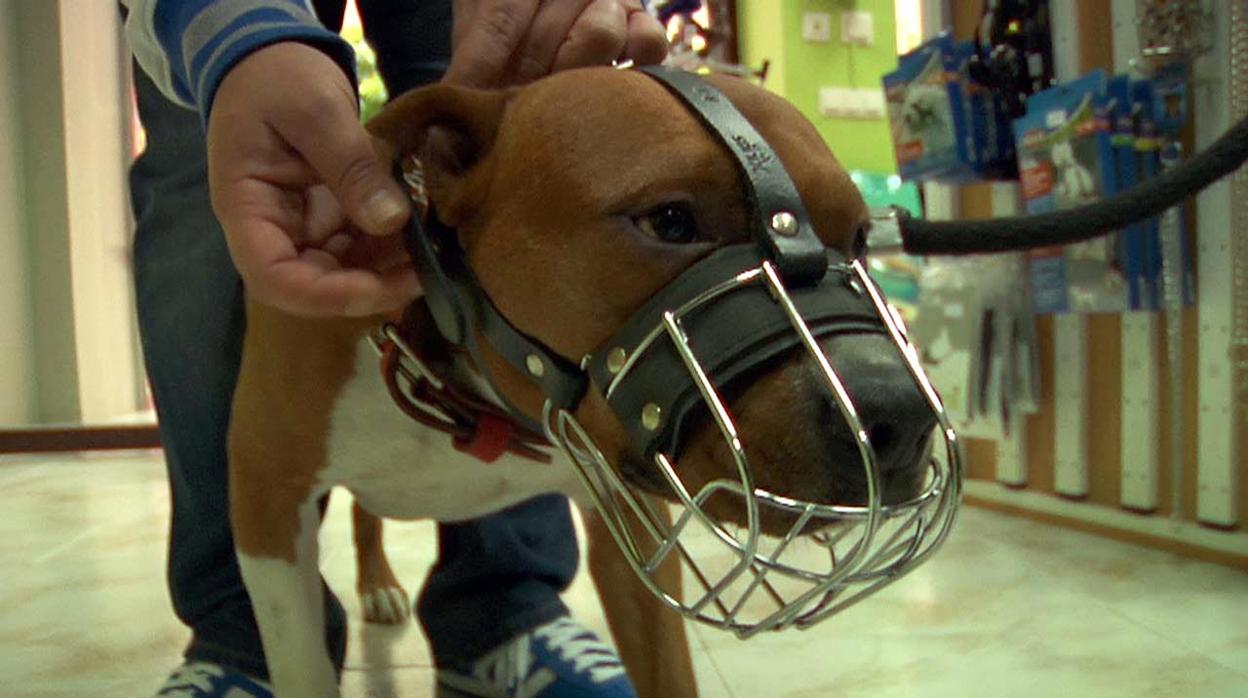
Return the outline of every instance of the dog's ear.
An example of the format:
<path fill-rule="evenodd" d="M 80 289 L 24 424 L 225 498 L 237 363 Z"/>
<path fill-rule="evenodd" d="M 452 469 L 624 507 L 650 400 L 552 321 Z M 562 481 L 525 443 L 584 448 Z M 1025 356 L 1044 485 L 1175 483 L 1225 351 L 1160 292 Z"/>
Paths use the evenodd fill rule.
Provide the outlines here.
<path fill-rule="evenodd" d="M 473 200 L 474 192 L 481 192 L 481 187 L 472 185 L 473 181 L 484 174 L 479 166 L 492 146 L 510 95 L 510 91 L 480 90 L 440 84 L 409 92 L 394 100 L 367 124 L 368 131 L 381 141 L 376 148 L 382 156 L 391 159 L 413 152 L 422 160 L 428 196 L 445 222 L 453 226 L 479 202 Z"/>

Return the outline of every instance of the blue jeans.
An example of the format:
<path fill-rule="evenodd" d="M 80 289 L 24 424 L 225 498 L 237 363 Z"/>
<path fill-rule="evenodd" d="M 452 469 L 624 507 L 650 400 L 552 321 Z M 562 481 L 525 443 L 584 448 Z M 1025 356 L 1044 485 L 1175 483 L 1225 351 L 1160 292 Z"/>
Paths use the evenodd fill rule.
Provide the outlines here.
<path fill-rule="evenodd" d="M 134 71 L 140 115 L 148 135 L 147 147 L 130 171 L 131 194 L 136 223 L 134 262 L 138 319 L 144 357 L 157 410 L 173 502 L 167 577 L 176 614 L 193 632 L 186 659 L 219 662 L 261 678 L 268 678 L 259 635 L 235 555 L 228 515 L 226 434 L 245 325 L 243 290 L 208 199 L 204 134 L 197 115 L 168 102 L 141 70 Z M 568 612 L 558 596 L 574 577 L 579 558 L 567 500 L 560 496 L 544 496 L 474 522 L 438 526 L 439 557 L 418 597 L 417 612 L 438 665 L 471 660 L 514 636 Z M 387 35 L 372 39 L 393 94 L 438 77 L 445 57 L 421 55 L 402 22 L 376 22 Z M 346 618 L 339 600 L 326 588 L 327 648 L 339 668 L 345 655 Z M 449 51 L 449 40 L 427 43 L 426 51 Z M 449 11 L 441 13 L 449 36 Z"/>

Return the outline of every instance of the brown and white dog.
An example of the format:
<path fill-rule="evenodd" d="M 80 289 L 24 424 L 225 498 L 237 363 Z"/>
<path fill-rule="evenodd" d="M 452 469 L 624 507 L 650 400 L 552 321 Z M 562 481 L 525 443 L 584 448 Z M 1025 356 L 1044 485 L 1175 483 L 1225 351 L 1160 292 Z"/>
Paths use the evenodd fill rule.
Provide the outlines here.
<path fill-rule="evenodd" d="M 416 152 L 424 162 L 428 194 L 443 221 L 455 229 L 480 284 L 507 321 L 564 357 L 584 357 L 612 335 L 655 291 L 724 242 L 714 231 L 743 230 L 747 213 L 737 169 L 723 147 L 656 82 L 634 71 L 590 69 L 564 72 L 517 90 L 483 92 L 439 85 L 402 96 L 369 126 L 392 154 Z M 488 464 L 456 450 L 444 433 L 415 424 L 392 403 L 368 337 L 380 319 L 307 319 L 292 316 L 252 302 L 230 433 L 232 519 L 241 566 L 255 608 L 275 689 L 280 696 L 336 696 L 335 676 L 323 642 L 322 592 L 317 569 L 318 500 L 334 486 L 348 489 L 363 509 L 379 517 L 455 521 L 485 515 L 541 493 L 562 492 L 583 504 L 587 499 L 570 463 L 558 458 L 552 465 L 510 456 Z M 732 398 L 759 485 L 779 493 L 813 493 L 812 498 L 836 504 L 860 496 L 862 486 L 828 453 L 828 402 L 817 395 L 806 358 L 795 353 L 773 363 Z M 662 607 L 621 556 L 592 513 L 588 518 L 591 573 L 600 593 L 616 645 L 642 697 L 677 698 L 697 695 L 681 616 Z M 740 80 L 711 79 L 770 143 L 796 184 L 822 243 L 850 255 L 868 213 L 857 190 L 812 126 L 786 102 Z M 902 422 L 923 399 L 883 338 L 839 338 L 835 351 L 849 381 L 859 381 L 867 412 Z M 416 328 L 415 340 L 445 354 L 448 378 L 473 391 L 473 375 L 486 368 L 497 393 L 538 421 L 544 398 L 528 377 L 485 349 L 483 368 L 438 342 L 436 330 Z M 634 460 L 625 431 L 600 395 L 590 390 L 575 415 L 613 462 Z M 692 483 L 710 480 L 731 460 L 708 419 L 691 434 L 679 467 Z M 398 586 L 378 550 L 377 522 L 360 510 L 364 592 Z M 913 495 L 921 455 L 916 448 L 875 443 L 884 470 L 902 472 L 899 489 Z M 900 434 L 930 430 L 932 422 L 919 419 L 892 428 L 899 445 L 921 442 Z"/>

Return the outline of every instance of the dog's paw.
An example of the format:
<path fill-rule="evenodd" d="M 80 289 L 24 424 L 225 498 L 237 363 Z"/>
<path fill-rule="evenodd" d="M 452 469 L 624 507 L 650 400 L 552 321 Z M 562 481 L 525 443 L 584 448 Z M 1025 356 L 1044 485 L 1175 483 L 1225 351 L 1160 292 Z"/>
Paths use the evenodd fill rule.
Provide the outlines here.
<path fill-rule="evenodd" d="M 405 622 L 410 615 L 410 604 L 407 593 L 402 587 L 396 585 L 382 585 L 361 591 L 360 598 L 366 622 L 389 625 L 396 625 Z"/>

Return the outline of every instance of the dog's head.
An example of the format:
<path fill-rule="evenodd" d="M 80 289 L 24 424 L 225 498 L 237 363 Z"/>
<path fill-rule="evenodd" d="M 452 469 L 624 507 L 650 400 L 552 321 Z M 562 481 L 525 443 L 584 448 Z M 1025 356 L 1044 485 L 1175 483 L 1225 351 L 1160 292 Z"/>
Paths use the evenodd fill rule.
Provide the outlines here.
<path fill-rule="evenodd" d="M 686 106 L 654 78 L 633 70 L 589 69 L 561 73 L 521 89 L 485 92 L 438 85 L 400 97 L 369 125 L 396 152 L 420 157 L 432 210 L 454 233 L 476 283 L 506 322 L 571 367 L 584 368 L 591 387 L 563 415 L 551 413 L 549 396 L 534 376 L 479 336 L 474 344 L 479 367 L 501 397 L 566 445 L 585 468 L 590 460 L 612 471 L 588 476 L 591 486 L 605 488 L 616 476 L 633 486 L 690 506 L 700 515 L 786 539 L 827 528 L 840 513 L 878 524 L 888 513 L 933 496 L 933 479 L 928 456 L 940 406 L 900 347 L 899 328 L 856 261 L 863 251 L 868 212 L 853 183 L 814 129 L 789 103 L 732 77 L 708 79 L 775 151 L 750 153 L 741 162 Z M 786 293 L 782 266 L 764 265 L 751 167 L 786 171 L 826 261 L 799 297 Z M 742 569 L 759 563 L 756 545 L 736 539 Z M 780 318 L 737 336 L 735 324 L 750 325 L 760 313 Z M 818 322 L 794 322 L 784 306 L 798 316 L 818 306 Z M 796 224 L 765 212 L 764 220 L 777 231 Z M 599 504 L 625 511 L 611 494 L 599 494 Z M 693 329 L 683 349 L 676 348 L 687 321 Z M 714 268 L 728 270 L 710 282 L 700 279 Z M 664 351 L 669 353 L 666 369 L 650 358 Z M 673 297 L 686 307 L 654 308 Z M 648 390 L 671 393 L 668 399 L 646 398 Z"/>

